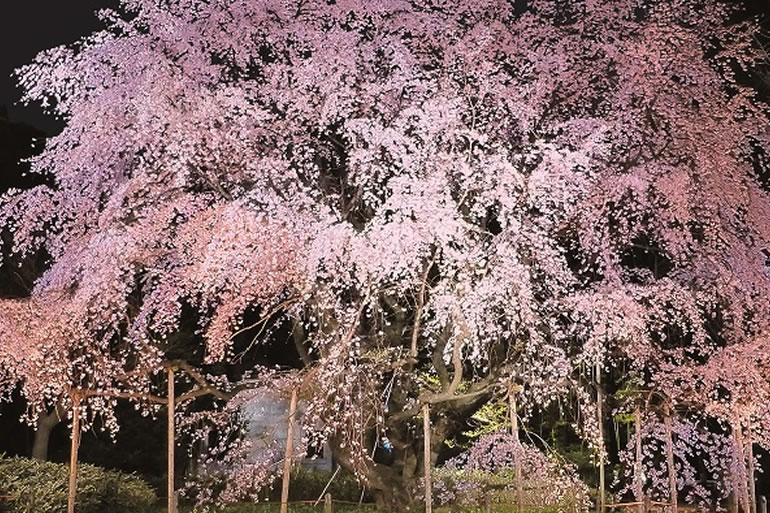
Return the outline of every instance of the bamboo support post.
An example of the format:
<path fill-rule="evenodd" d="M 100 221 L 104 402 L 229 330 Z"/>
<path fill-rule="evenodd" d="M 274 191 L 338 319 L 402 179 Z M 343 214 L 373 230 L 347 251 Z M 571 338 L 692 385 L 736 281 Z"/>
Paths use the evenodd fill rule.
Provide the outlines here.
<path fill-rule="evenodd" d="M 332 495 L 330 493 L 326 493 L 325 495 L 324 508 L 324 513 L 332 513 L 333 507 L 332 499 Z"/>
<path fill-rule="evenodd" d="M 429 406 L 427 403 L 423 405 L 423 419 L 424 441 L 424 470 L 425 492 L 425 513 L 432 513 L 432 494 L 431 471 L 432 462 L 431 461 L 431 440 L 430 411 Z"/>
<path fill-rule="evenodd" d="M 174 368 L 168 368 L 168 379 L 167 398 L 168 402 L 167 409 L 167 504 L 168 513 L 176 513 L 177 508 L 175 490 L 174 476 L 175 464 L 175 385 Z"/>
<path fill-rule="evenodd" d="M 640 405 L 637 403 L 634 408 L 635 438 L 635 444 L 636 460 L 634 470 L 634 492 L 636 500 L 640 502 L 638 506 L 638 513 L 644 513 L 644 497 L 642 471 L 643 468 L 642 461 L 643 456 L 642 449 L 641 416 Z"/>
<path fill-rule="evenodd" d="M 605 451 L 602 406 L 603 408 L 603 392 L 601 386 L 601 364 L 597 357 L 595 369 L 596 373 L 597 395 L 597 416 L 599 443 L 599 511 L 603 513 L 606 507 L 605 492 L 605 461 L 604 457 Z"/>
<path fill-rule="evenodd" d="M 748 483 L 749 489 L 750 509 L 751 513 L 758 513 L 757 510 L 756 483 L 754 455 L 753 448 L 753 436 L 751 426 L 751 420 L 749 419 L 747 423 L 746 432 L 746 439 L 748 471 Z"/>
<path fill-rule="evenodd" d="M 297 389 L 293 389 L 290 401 L 289 414 L 287 428 L 287 436 L 283 471 L 280 513 L 288 513 L 288 502 L 290 475 L 292 463 L 293 445 L 294 430 L 297 405 Z"/>
<path fill-rule="evenodd" d="M 68 494 L 67 513 L 74 513 L 76 500 L 78 471 L 78 453 L 80 441 L 80 405 L 81 399 L 79 395 L 73 395 L 73 412 L 71 434 L 71 445 L 68 490 Z"/>
<path fill-rule="evenodd" d="M 744 441 L 742 424 L 740 419 L 736 419 L 733 423 L 733 427 L 734 449 L 737 453 L 739 460 L 743 466 L 744 476 L 748 474 L 746 467 L 746 457 L 744 449 Z M 740 509 L 743 513 L 750 513 L 750 501 L 749 497 L 748 484 L 747 480 L 743 480 L 739 489 L 736 494 L 736 498 Z"/>
<path fill-rule="evenodd" d="M 667 401 L 664 405 L 664 422 L 666 442 L 666 456 L 669 486 L 669 500 L 671 504 L 672 513 L 678 513 L 678 498 L 676 472 L 673 449 L 673 440 L 671 416 L 671 408 Z"/>
<path fill-rule="evenodd" d="M 517 408 L 516 394 L 520 388 L 513 386 L 509 390 L 509 405 L 511 421 L 511 431 L 518 449 L 522 449 L 519 437 L 519 428 Z M 522 473 L 521 460 L 518 454 L 514 453 L 514 462 L 517 498 L 517 512 L 523 513 L 523 485 L 522 481 L 523 477 Z"/>

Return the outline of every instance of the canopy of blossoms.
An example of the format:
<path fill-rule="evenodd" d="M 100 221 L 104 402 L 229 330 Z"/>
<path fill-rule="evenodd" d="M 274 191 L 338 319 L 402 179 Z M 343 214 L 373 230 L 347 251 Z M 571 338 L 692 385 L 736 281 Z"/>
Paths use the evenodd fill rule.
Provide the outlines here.
<path fill-rule="evenodd" d="M 333 441 L 341 462 L 365 477 L 374 489 L 406 488 L 422 461 L 409 428 L 422 403 L 438 411 L 437 440 L 456 430 L 448 415 L 469 413 L 513 383 L 521 386 L 520 400 L 525 412 L 564 397 L 576 398 L 581 419 L 576 427 L 594 446 L 601 446 L 592 383 L 623 363 L 632 377 L 676 403 L 722 419 L 720 401 L 706 394 L 681 397 L 686 389 L 668 374 L 731 359 L 741 365 L 770 327 L 770 280 L 765 262 L 770 234 L 770 204 L 751 158 L 768 146 L 767 109 L 739 79 L 758 61 L 751 22 L 729 23 L 731 10 L 713 1 L 638 2 L 633 0 L 550 1 L 456 0 L 311 1 L 303 0 L 123 0 L 120 12 L 100 11 L 106 28 L 69 46 L 47 50 L 18 72 L 28 101 L 41 101 L 67 125 L 33 161 L 33 171 L 50 177 L 50 184 L 8 193 L 0 199 L 0 223 L 13 232 L 12 252 L 48 254 L 51 263 L 27 299 L 0 301 L 1 360 L 33 404 L 46 404 L 69 387 L 126 388 L 122 374 L 146 375 L 160 368 L 162 340 L 179 330 L 185 307 L 193 309 L 209 362 L 226 360 L 248 314 L 257 310 L 270 325 L 291 324 L 298 351 L 316 379 L 306 412 L 323 426 L 318 436 Z M 398 464 L 385 470 L 371 461 L 371 434 L 386 429 L 395 443 Z M 737 422 L 766 422 L 743 401 L 747 409 Z M 146 390 L 149 381 L 136 377 L 129 388 Z"/>

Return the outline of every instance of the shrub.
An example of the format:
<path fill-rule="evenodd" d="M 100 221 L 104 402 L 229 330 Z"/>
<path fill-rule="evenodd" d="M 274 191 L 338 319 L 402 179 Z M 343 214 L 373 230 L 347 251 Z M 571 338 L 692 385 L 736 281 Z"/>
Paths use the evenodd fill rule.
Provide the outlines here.
<path fill-rule="evenodd" d="M 467 452 L 448 462 L 433 473 L 434 499 L 438 505 L 448 505 L 456 509 L 471 510 L 484 508 L 488 500 L 492 507 L 515 504 L 518 500 L 518 489 L 513 462 L 518 460 L 522 466 L 521 489 L 525 509 L 544 510 L 554 510 L 577 513 L 587 510 L 590 505 L 588 488 L 578 477 L 574 466 L 550 453 L 546 454 L 533 447 L 520 443 L 510 434 L 500 432 L 481 436 Z"/>
<path fill-rule="evenodd" d="M 227 494 L 229 484 L 233 479 L 233 474 L 217 471 L 197 474 L 186 485 L 182 493 L 187 499 L 193 501 L 199 507 L 209 507 L 219 504 L 234 504 L 238 500 L 253 500 L 262 507 L 265 501 L 276 503 L 281 498 L 281 475 L 275 472 L 270 475 L 272 481 L 261 479 L 259 473 L 254 480 L 261 485 L 255 488 L 252 498 L 245 494 L 240 496 Z M 334 473 L 326 471 L 299 467 L 292 471 L 290 480 L 289 497 L 290 502 L 315 500 L 319 498 Z M 361 498 L 362 487 L 351 473 L 341 469 L 330 483 L 327 492 L 337 501 L 358 502 Z M 364 494 L 363 501 L 368 503 L 374 499 L 368 491 Z M 229 489 L 241 491 L 247 488 L 241 485 Z M 248 466 L 241 475 L 250 478 Z"/>
<path fill-rule="evenodd" d="M 280 504 L 274 503 L 239 503 L 220 506 L 216 506 L 203 510 L 192 507 L 180 507 L 180 513 L 216 513 L 279 513 L 280 509 Z M 379 513 L 373 506 L 358 506 L 354 504 L 337 504 L 335 503 L 333 507 L 333 513 Z M 289 513 L 324 513 L 324 506 L 323 501 L 316 506 L 309 504 L 289 504 L 288 509 Z M 159 507 L 155 513 L 166 513 L 165 508 Z"/>
<path fill-rule="evenodd" d="M 325 471 L 302 468 L 301 467 L 292 472 L 290 487 L 290 500 L 314 500 L 320 496 L 333 473 Z M 341 469 L 331 482 L 327 491 L 335 500 L 354 501 L 359 501 L 361 495 L 362 487 L 352 474 Z M 364 499 L 367 503 L 371 498 L 365 495 Z"/>
<path fill-rule="evenodd" d="M 25 458 L 0 456 L 0 494 L 15 497 L 0 501 L 0 511 L 12 513 L 29 513 L 36 512 L 56 513 L 65 512 L 67 503 L 68 465 L 46 462 Z M 78 513 L 138 513 L 148 509 L 157 499 L 155 494 L 148 484 L 136 475 L 113 471 L 87 464 L 79 465 L 77 505 Z"/>

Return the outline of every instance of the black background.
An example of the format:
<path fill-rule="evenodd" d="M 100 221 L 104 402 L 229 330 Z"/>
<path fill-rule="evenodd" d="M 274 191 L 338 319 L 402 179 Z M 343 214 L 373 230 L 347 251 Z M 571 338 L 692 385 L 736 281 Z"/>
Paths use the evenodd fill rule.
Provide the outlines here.
<path fill-rule="evenodd" d="M 0 105 L 6 105 L 10 120 L 27 123 L 49 134 L 57 133 L 62 123 L 44 115 L 40 108 L 36 106 L 25 107 L 17 104 L 20 96 L 15 79 L 11 77 L 13 70 L 31 61 L 39 51 L 63 44 L 74 42 L 81 36 L 99 29 L 103 26 L 94 13 L 97 9 L 118 7 L 118 0 L 4 0 L 0 9 Z M 770 32 L 770 0 L 727 0 L 744 4 L 748 11 L 764 20 L 766 26 Z"/>

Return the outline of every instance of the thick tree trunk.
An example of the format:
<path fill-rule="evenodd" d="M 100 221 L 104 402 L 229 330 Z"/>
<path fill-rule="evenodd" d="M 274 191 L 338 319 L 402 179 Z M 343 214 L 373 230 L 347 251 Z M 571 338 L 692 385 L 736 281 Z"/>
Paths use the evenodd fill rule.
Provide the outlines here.
<path fill-rule="evenodd" d="M 349 452 L 349 445 L 342 447 L 339 439 L 334 438 L 330 440 L 335 460 L 341 466 L 351 472 L 362 471 L 366 479 L 366 486 L 373 493 L 378 510 L 400 512 L 419 508 L 413 497 L 409 492 L 417 482 L 418 459 L 412 455 L 398 457 L 391 466 L 371 462 L 366 468 L 361 469 L 355 465 Z M 413 447 L 409 446 L 410 452 Z"/>
<path fill-rule="evenodd" d="M 350 471 L 360 471 L 365 475 L 368 489 L 372 492 L 378 509 L 382 511 L 402 512 L 409 510 L 422 510 L 423 506 L 420 502 L 421 497 L 415 497 L 411 492 L 423 477 L 425 455 L 423 441 L 423 437 L 410 437 L 402 439 L 392 429 L 388 435 L 393 443 L 395 455 L 392 465 L 370 463 L 363 470 L 354 463 L 349 451 L 350 445 L 343 447 L 339 439 L 333 438 L 330 442 L 335 459 L 342 467 Z M 434 465 L 438 455 L 436 451 L 448 436 L 450 424 L 443 417 L 431 424 L 431 444 L 430 465 Z"/>
<path fill-rule="evenodd" d="M 48 459 L 48 450 L 50 435 L 53 429 L 54 425 L 50 425 L 42 422 L 39 420 L 34 436 L 31 457 L 38 460 L 45 461 Z"/>
<path fill-rule="evenodd" d="M 375 490 L 374 496 L 376 508 L 381 511 L 394 512 L 405 511 L 410 508 L 410 502 L 409 498 L 400 494 L 398 488 L 389 489 L 385 487 Z"/>
<path fill-rule="evenodd" d="M 60 404 L 61 403 L 57 403 L 53 410 L 45 414 L 40 414 L 37 421 L 37 428 L 35 432 L 31 457 L 43 461 L 48 460 L 48 452 L 50 436 L 52 431 L 61 421 L 65 412 Z"/>
<path fill-rule="evenodd" d="M 350 444 L 343 445 L 340 439 L 332 437 L 329 441 L 336 462 L 349 471 L 365 475 L 367 489 L 371 491 L 380 510 L 393 511 L 422 510 L 421 497 L 415 497 L 412 491 L 423 477 L 425 455 L 422 436 L 415 436 L 414 428 L 421 429 L 416 418 L 396 417 L 386 414 L 385 421 L 387 435 L 393 445 L 393 463 L 388 465 L 371 462 L 361 469 L 361 461 L 355 460 L 350 453 Z M 453 419 L 464 419 L 490 398 L 487 394 L 442 403 L 432 404 L 431 446 L 430 463 L 434 467 L 444 441 L 467 429 L 466 425 Z M 409 383 L 402 383 L 403 387 L 395 385 L 389 403 L 390 412 L 400 412 L 405 408 L 408 398 Z M 369 427 L 372 438 L 382 429 L 373 425 Z"/>

